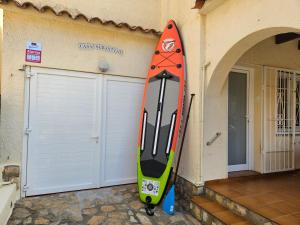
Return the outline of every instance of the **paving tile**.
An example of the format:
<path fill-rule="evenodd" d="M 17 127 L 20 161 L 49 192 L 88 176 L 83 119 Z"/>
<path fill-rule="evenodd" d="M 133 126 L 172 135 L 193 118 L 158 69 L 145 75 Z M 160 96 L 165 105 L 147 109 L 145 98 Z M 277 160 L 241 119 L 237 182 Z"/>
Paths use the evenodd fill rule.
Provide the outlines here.
<path fill-rule="evenodd" d="M 127 225 L 132 224 L 139 224 L 160 225 L 169 224 L 192 225 L 200 225 L 188 212 L 178 209 L 175 215 L 171 216 L 164 213 L 159 205 L 155 210 L 155 216 L 149 217 L 145 214 L 144 204 L 140 203 L 139 196 L 132 194 L 137 192 L 137 184 L 131 185 L 124 185 L 113 187 L 79 191 L 26 198 L 19 200 L 7 225 L 26 224 L 65 224 L 80 225 L 121 224 Z"/>

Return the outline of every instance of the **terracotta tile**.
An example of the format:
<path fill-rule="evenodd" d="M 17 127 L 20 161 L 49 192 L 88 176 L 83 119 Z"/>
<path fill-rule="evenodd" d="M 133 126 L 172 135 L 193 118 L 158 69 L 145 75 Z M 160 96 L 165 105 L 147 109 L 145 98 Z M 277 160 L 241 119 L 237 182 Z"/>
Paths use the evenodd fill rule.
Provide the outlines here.
<path fill-rule="evenodd" d="M 244 221 L 246 222 L 241 222 L 234 224 L 237 225 L 252 225 L 254 224 L 248 221 Z"/>
<path fill-rule="evenodd" d="M 299 198 L 297 197 L 288 197 L 283 200 L 285 201 L 292 205 L 298 209 L 299 209 L 300 212 L 300 196 Z"/>
<path fill-rule="evenodd" d="M 300 219 L 300 211 L 297 212 L 292 214 L 293 216 L 299 219 Z"/>
<path fill-rule="evenodd" d="M 218 218 L 218 219 L 222 221 L 226 224 L 234 225 L 237 224 L 244 222 L 246 222 L 243 218 L 234 214 L 228 210 L 224 211 L 214 213 L 214 216 Z"/>
<path fill-rule="evenodd" d="M 220 212 L 221 211 L 225 211 L 226 209 L 222 206 L 220 205 L 216 202 L 206 202 L 208 203 L 203 203 L 199 205 L 199 206 L 205 210 L 210 213 Z"/>
<path fill-rule="evenodd" d="M 216 192 L 222 195 L 228 197 L 226 198 L 231 198 L 240 197 L 245 195 L 245 193 L 242 193 L 238 191 L 232 190 L 220 190 Z"/>
<path fill-rule="evenodd" d="M 300 219 L 295 217 L 292 215 L 287 215 L 285 216 L 279 217 L 274 219 L 274 221 L 280 224 L 281 225 L 299 225 L 300 223 Z"/>
<path fill-rule="evenodd" d="M 253 196 L 254 198 L 267 204 L 273 203 L 277 202 L 282 201 L 285 199 L 279 196 L 277 196 L 275 192 L 269 192 L 267 193 L 260 194 Z"/>
<path fill-rule="evenodd" d="M 220 182 L 213 182 L 210 188 L 216 192 L 223 195 L 231 200 L 252 210 L 268 218 L 275 218 L 282 217 L 281 220 L 285 220 L 286 218 L 297 219 L 300 217 L 300 173 L 294 172 L 296 173 L 286 173 L 270 175 L 242 177 L 236 177 Z"/>
<path fill-rule="evenodd" d="M 267 203 L 262 200 L 257 199 L 252 196 L 246 196 L 244 197 L 234 198 L 234 201 L 250 209 L 255 209 L 259 206 L 261 207 L 265 205 L 267 205 Z"/>
<path fill-rule="evenodd" d="M 291 214 L 296 212 L 300 210 L 299 209 L 286 201 L 280 201 L 282 202 L 278 202 L 267 205 L 270 207 L 278 210 L 286 214 Z"/>
<path fill-rule="evenodd" d="M 262 216 L 267 218 L 272 219 L 282 216 L 286 215 L 286 214 L 276 209 L 272 208 L 268 206 L 263 206 L 265 207 L 257 208 L 255 209 L 255 213 L 256 212 Z"/>
<path fill-rule="evenodd" d="M 192 198 L 192 202 L 193 202 L 198 205 L 200 205 L 207 202 L 212 202 L 210 200 L 202 196 L 195 196 Z"/>

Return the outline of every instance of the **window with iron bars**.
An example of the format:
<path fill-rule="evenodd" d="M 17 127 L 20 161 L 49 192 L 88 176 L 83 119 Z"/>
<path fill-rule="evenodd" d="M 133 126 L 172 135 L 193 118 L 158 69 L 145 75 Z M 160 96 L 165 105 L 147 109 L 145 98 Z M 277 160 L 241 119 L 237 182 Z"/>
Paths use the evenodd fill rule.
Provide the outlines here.
<path fill-rule="evenodd" d="M 295 132 L 300 134 L 300 74 L 294 72 L 279 70 L 277 72 L 277 81 L 276 90 L 277 97 L 276 95 L 277 111 L 276 120 L 277 134 L 290 134 L 292 131 L 294 121 L 295 123 Z M 295 97 L 294 99 L 293 92 L 295 86 Z"/>

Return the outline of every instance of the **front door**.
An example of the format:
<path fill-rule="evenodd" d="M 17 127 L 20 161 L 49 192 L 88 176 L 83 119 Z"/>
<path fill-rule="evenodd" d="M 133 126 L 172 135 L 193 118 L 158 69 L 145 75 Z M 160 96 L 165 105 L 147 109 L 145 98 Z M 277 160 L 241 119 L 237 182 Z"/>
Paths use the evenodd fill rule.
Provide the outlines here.
<path fill-rule="evenodd" d="M 249 170 L 248 159 L 247 134 L 247 126 L 248 120 L 247 115 L 247 111 L 248 81 L 248 71 L 232 71 L 229 73 L 228 92 L 228 160 L 229 172 L 234 171 Z"/>

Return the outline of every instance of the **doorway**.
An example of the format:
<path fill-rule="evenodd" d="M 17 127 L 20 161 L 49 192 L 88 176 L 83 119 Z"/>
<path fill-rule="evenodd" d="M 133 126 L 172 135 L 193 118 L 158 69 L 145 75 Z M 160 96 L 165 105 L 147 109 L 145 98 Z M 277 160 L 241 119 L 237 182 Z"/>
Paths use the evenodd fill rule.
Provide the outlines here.
<path fill-rule="evenodd" d="M 249 139 L 249 127 L 250 121 L 249 110 L 250 74 L 249 70 L 243 69 L 232 69 L 229 74 L 228 81 L 228 171 L 230 172 L 248 170 L 250 169 Z"/>

